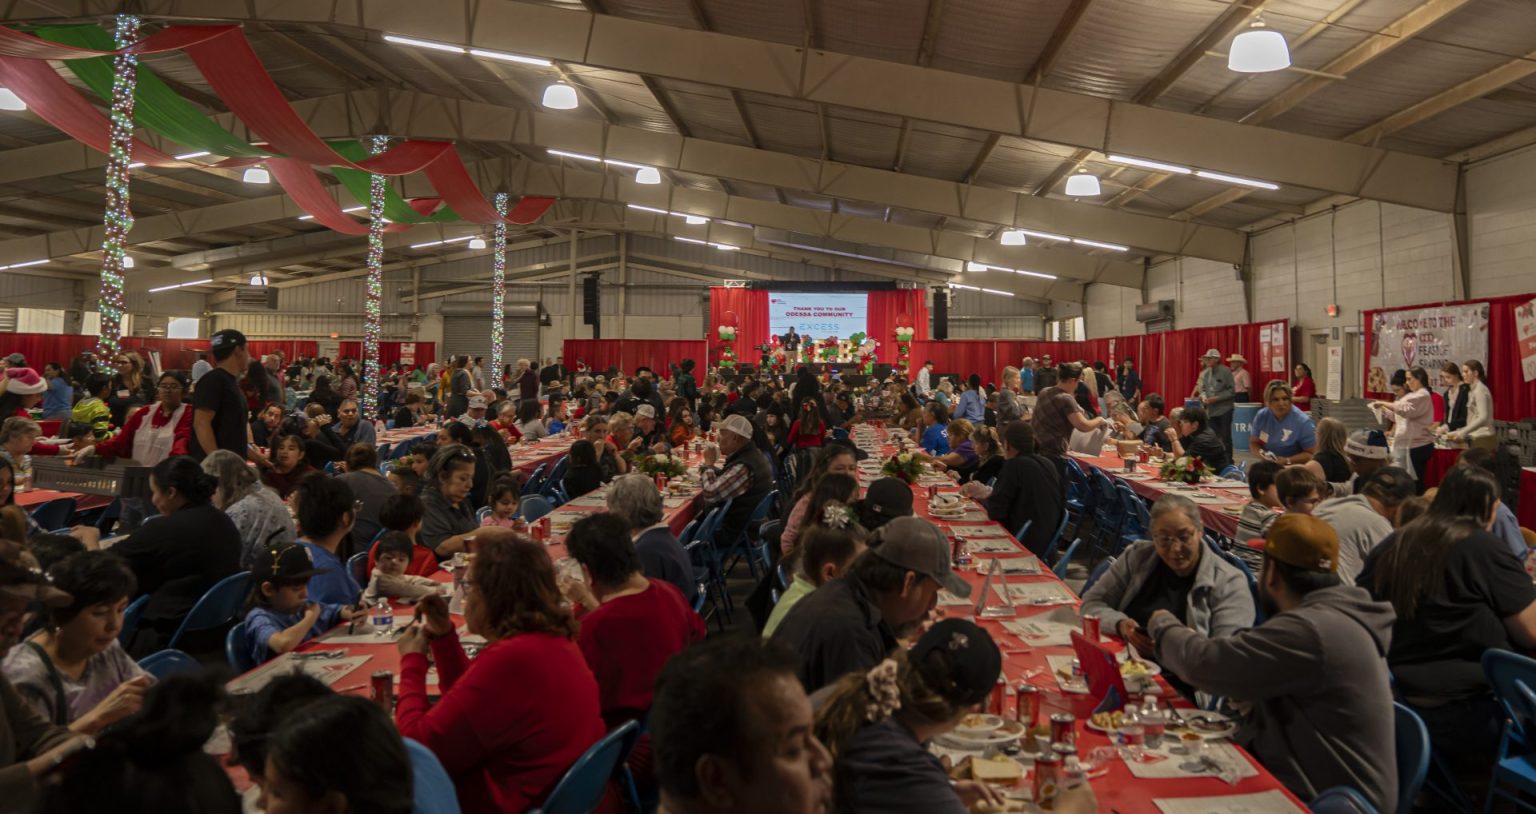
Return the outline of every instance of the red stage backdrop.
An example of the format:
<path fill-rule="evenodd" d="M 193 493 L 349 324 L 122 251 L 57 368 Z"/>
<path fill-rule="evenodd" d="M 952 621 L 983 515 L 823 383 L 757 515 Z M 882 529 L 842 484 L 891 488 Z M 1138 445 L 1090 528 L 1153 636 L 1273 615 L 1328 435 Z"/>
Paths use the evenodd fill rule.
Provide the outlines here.
<path fill-rule="evenodd" d="M 714 366 L 719 360 L 719 337 L 716 328 L 733 323 L 737 328 L 734 346 L 737 360 L 756 366 L 761 354 L 756 347 L 769 341 L 769 315 L 768 290 L 758 289 L 711 287 L 710 316 L 705 339 L 708 349 L 708 366 Z"/>
<path fill-rule="evenodd" d="M 904 321 L 908 321 L 915 331 L 912 355 L 914 366 L 921 364 L 917 345 L 929 338 L 929 314 L 926 303 L 926 293 L 922 288 L 868 292 L 867 333 L 879 343 L 875 358 L 879 363 L 894 364 L 897 356 L 894 329 Z"/>
<path fill-rule="evenodd" d="M 1488 358 L 1482 360 L 1488 375 L 1487 383 L 1493 396 L 1495 417 L 1500 420 L 1513 421 L 1529 418 L 1536 414 L 1536 381 L 1524 382 L 1515 324 L 1515 309 L 1531 300 L 1536 294 L 1527 294 L 1453 302 L 1436 302 L 1398 308 L 1366 310 L 1361 316 L 1365 332 L 1361 374 L 1363 382 L 1368 382 L 1369 362 L 1372 351 L 1372 327 L 1375 315 L 1380 313 L 1484 302 L 1489 305 Z M 1367 393 L 1367 398 L 1391 398 L 1389 393 Z M 1429 371 L 1434 382 L 1438 371 Z"/>

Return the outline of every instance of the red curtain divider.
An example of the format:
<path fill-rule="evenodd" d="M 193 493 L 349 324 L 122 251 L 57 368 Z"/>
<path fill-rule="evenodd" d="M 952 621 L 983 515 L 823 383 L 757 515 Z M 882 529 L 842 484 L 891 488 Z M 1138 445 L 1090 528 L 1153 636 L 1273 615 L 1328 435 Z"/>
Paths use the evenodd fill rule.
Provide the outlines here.
<path fill-rule="evenodd" d="M 923 364 L 930 360 L 934 362 L 934 372 L 941 374 L 957 374 L 962 382 L 973 372 L 979 373 L 984 381 L 995 380 L 989 372 L 999 370 L 996 361 L 996 342 L 992 340 L 950 340 L 944 341 L 914 340 L 911 345 L 910 359 L 914 378 Z"/>
<path fill-rule="evenodd" d="M 1524 382 L 1519 345 L 1516 334 L 1515 310 L 1536 297 L 1536 292 L 1515 295 L 1467 300 L 1427 303 L 1412 306 L 1367 310 L 1361 315 L 1365 329 L 1360 373 L 1362 382 L 1367 382 L 1373 335 L 1371 329 L 1376 314 L 1399 311 L 1486 302 L 1489 306 L 1488 357 L 1482 360 L 1488 375 L 1486 383 L 1492 392 L 1495 419 L 1507 421 L 1524 420 L 1536 415 L 1536 381 Z M 1366 393 L 1367 397 L 1390 397 L 1383 393 Z"/>
<path fill-rule="evenodd" d="M 579 361 L 585 363 L 593 371 L 601 372 L 612 366 L 629 374 L 641 366 L 650 368 L 663 378 L 670 378 L 670 364 L 679 364 L 687 358 L 696 361 L 695 375 L 702 378 L 705 357 L 707 349 L 705 340 L 657 340 L 587 339 L 583 340 L 565 340 L 563 347 L 564 363 L 568 369 L 575 370 Z"/>
<path fill-rule="evenodd" d="M 430 364 L 436 361 L 436 342 L 420 342 L 380 341 L 380 366 L 387 367 L 401 360 L 401 344 L 415 344 L 414 363 L 407 367 L 418 367 L 424 369 Z M 338 356 L 355 360 L 361 358 L 363 345 L 362 341 L 340 341 L 338 345 Z M 317 346 L 312 341 L 310 346 Z M 317 351 L 311 351 L 312 356 Z M 357 373 L 362 374 L 361 369 Z"/>
<path fill-rule="evenodd" d="M 926 293 L 922 288 L 868 292 L 867 321 L 867 333 L 879 343 L 876 353 L 876 361 L 893 365 L 897 359 L 895 328 L 907 321 L 914 329 L 914 341 L 924 341 L 929 339 L 929 315 L 926 303 Z M 914 365 L 920 365 L 915 348 L 912 353 Z"/>
<path fill-rule="evenodd" d="M 756 365 L 761 355 L 754 347 L 770 341 L 768 291 L 763 289 L 711 287 L 709 327 L 705 339 L 708 350 L 707 365 L 713 366 L 719 361 L 719 345 L 718 326 L 735 324 L 737 332 L 733 345 L 737 359 L 744 363 Z"/>

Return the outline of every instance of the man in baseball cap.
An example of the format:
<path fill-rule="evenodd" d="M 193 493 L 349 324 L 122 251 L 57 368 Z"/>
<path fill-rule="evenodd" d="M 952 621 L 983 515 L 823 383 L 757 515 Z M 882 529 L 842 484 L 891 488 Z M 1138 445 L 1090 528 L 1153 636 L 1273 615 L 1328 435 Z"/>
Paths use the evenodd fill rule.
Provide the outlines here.
<path fill-rule="evenodd" d="M 768 458 L 753 442 L 755 425 L 746 417 L 735 413 L 718 422 L 718 449 L 713 444 L 704 450 L 704 466 L 701 470 L 701 510 L 714 507 L 730 501 L 716 534 L 715 543 L 721 550 L 728 550 L 736 545 L 746 533 L 749 520 L 761 502 L 774 491 L 775 485 Z M 722 453 L 726 460 L 717 464 Z"/>
<path fill-rule="evenodd" d="M 1209 348 L 1201 358 L 1203 366 L 1190 398 L 1198 399 L 1205 408 L 1208 416 L 1208 425 L 1221 441 L 1230 457 L 1232 453 L 1231 424 L 1236 392 L 1236 384 L 1232 370 L 1223 363 L 1221 354 L 1217 348 Z"/>
<path fill-rule="evenodd" d="M 671 447 L 666 438 L 666 434 L 657 418 L 656 408 L 650 403 L 640 403 L 635 410 L 635 436 L 641 440 L 641 446 L 650 451 L 658 454 L 670 451 Z"/>
<path fill-rule="evenodd" d="M 225 329 L 214 333 L 209 340 L 211 353 L 216 361 L 215 367 L 199 379 L 192 395 L 193 419 L 192 437 L 188 445 L 188 454 L 199 460 L 216 449 L 227 449 L 246 459 L 248 451 L 247 433 L 248 405 L 239 385 L 240 378 L 246 374 L 250 361 L 246 337 L 239 330 Z M 252 458 L 263 464 L 265 458 Z"/>
<path fill-rule="evenodd" d="M 1393 755 L 1394 716 L 1386 657 L 1395 616 L 1391 604 L 1373 601 L 1367 590 L 1342 582 L 1338 575 L 1339 537 L 1327 523 L 1310 515 L 1289 512 L 1275 521 L 1266 538 L 1259 592 L 1268 618 L 1260 625 L 1225 638 L 1210 639 L 1184 625 L 1166 609 L 1154 612 L 1146 626 L 1156 645 L 1158 662 L 1200 690 L 1251 706 L 1248 748 L 1297 796 L 1308 800 L 1327 788 L 1346 784 L 1358 790 L 1380 810 L 1397 810 L 1397 772 L 1393 760 L 1359 760 L 1360 755 Z"/>
<path fill-rule="evenodd" d="M 788 646 L 800 656 L 799 678 L 810 693 L 850 672 L 867 672 L 898 646 L 898 637 L 933 610 L 941 587 L 960 597 L 968 597 L 971 589 L 950 568 L 950 548 L 944 534 L 926 519 L 902 516 L 887 523 L 870 536 L 868 550 L 858 558 L 843 577 L 827 582 L 793 608 L 772 637 Z"/>

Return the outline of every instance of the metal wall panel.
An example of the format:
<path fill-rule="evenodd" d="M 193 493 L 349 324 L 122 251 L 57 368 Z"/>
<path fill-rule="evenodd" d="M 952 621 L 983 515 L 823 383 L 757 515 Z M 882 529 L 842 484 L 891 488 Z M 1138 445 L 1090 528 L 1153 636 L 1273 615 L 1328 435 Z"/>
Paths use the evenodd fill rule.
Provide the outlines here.
<path fill-rule="evenodd" d="M 490 323 L 489 305 L 482 316 L 459 315 L 445 316 L 443 320 L 443 344 L 440 356 L 468 355 L 491 358 Z M 503 358 L 511 362 L 521 358 L 539 359 L 539 325 L 537 317 L 519 316 L 504 319 Z"/>

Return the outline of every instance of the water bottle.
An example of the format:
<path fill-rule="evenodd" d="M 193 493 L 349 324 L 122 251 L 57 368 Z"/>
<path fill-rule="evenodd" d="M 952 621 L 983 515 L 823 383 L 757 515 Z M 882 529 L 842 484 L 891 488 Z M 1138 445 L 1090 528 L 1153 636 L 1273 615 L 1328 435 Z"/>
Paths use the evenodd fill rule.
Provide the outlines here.
<path fill-rule="evenodd" d="M 1167 719 L 1165 712 L 1158 707 L 1157 697 L 1148 695 L 1145 699 L 1140 717 L 1144 727 L 1146 746 L 1150 748 L 1156 748 L 1161 742 L 1165 734 Z"/>
<path fill-rule="evenodd" d="M 1129 704 L 1125 709 L 1121 724 L 1117 730 L 1127 755 L 1130 759 L 1138 759 L 1142 756 L 1145 739 L 1145 726 L 1135 706 Z"/>
<path fill-rule="evenodd" d="M 391 633 L 394 623 L 393 609 L 389 601 L 381 598 L 375 606 L 370 620 L 375 630 L 375 634 L 379 636 L 386 636 Z"/>

